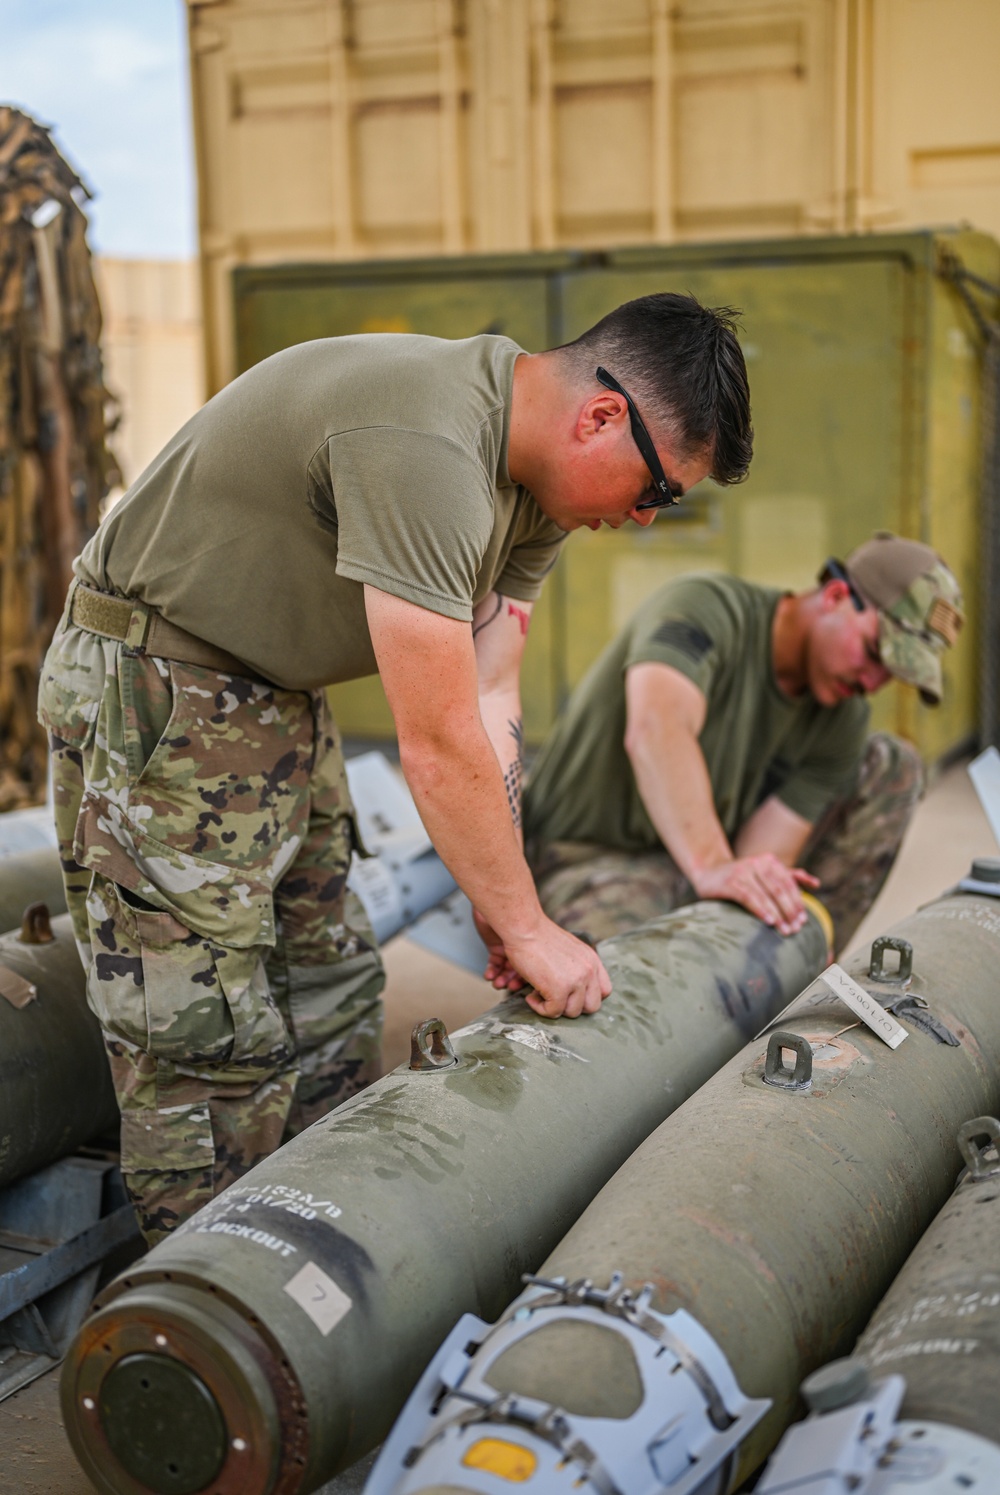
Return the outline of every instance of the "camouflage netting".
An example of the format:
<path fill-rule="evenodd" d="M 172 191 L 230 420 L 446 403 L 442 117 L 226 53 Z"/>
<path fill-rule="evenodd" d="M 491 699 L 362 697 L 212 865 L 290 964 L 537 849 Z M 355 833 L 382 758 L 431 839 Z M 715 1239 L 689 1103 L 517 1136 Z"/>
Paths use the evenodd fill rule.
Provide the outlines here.
<path fill-rule="evenodd" d="M 101 315 L 86 238 L 87 219 L 78 204 L 91 194 L 53 145 L 48 130 L 15 108 L 0 105 L 0 811 L 44 799 L 46 767 L 45 743 L 35 719 L 35 700 L 39 663 L 63 605 L 73 558 L 97 524 L 99 504 L 119 475 L 105 439 L 116 423 L 115 404 L 104 384 L 100 349 Z"/>

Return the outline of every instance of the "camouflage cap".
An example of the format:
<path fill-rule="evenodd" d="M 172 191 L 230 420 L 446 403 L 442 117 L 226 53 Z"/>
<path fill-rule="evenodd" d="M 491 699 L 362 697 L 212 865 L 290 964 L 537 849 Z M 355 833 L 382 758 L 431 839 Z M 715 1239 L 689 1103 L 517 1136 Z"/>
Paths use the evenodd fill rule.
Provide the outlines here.
<path fill-rule="evenodd" d="M 879 610 L 879 649 L 881 660 L 893 676 L 916 687 L 927 704 L 939 704 L 942 694 L 941 655 L 954 643 L 964 622 L 963 599 L 957 580 L 938 554 L 929 546 L 881 530 L 847 557 L 843 567 L 862 599 Z"/>

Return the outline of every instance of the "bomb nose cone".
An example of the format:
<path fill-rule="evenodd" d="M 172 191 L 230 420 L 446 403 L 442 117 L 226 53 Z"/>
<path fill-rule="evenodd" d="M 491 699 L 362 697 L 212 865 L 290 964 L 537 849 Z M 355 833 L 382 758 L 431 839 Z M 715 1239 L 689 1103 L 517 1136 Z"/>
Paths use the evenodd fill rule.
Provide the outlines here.
<path fill-rule="evenodd" d="M 218 1476 L 226 1456 L 226 1428 L 217 1403 L 200 1377 L 187 1366 L 160 1354 L 139 1353 L 124 1357 L 106 1376 L 100 1390 L 100 1419 L 109 1445 L 128 1475 L 158 1495 L 195 1495 Z"/>
<path fill-rule="evenodd" d="M 65 1363 L 61 1390 L 64 1424 L 78 1458 L 100 1495 L 193 1495 L 204 1490 L 212 1495 L 266 1495 L 298 1489 L 306 1463 L 306 1435 L 301 1395 L 284 1359 L 250 1321 L 242 1318 L 219 1295 L 194 1292 L 184 1284 L 161 1278 L 106 1301 L 85 1324 Z"/>

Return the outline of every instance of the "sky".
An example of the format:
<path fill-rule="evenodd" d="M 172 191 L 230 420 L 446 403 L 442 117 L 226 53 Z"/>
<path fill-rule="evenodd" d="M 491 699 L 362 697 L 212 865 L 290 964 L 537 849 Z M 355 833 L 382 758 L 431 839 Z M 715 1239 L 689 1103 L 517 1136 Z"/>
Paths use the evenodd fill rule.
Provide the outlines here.
<path fill-rule="evenodd" d="M 85 208 L 91 225 L 89 239 L 93 251 L 115 257 L 182 258 L 196 253 L 195 186 L 188 89 L 185 0 L 0 0 L 0 102 L 15 104 L 52 129 L 57 146 L 96 196 Z"/>

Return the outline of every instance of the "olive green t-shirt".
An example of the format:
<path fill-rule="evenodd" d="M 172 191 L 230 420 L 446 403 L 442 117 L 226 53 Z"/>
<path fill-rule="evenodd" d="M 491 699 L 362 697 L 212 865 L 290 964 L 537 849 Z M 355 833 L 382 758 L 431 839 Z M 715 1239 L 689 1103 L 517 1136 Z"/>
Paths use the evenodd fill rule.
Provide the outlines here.
<path fill-rule="evenodd" d="M 486 334 L 457 342 L 412 335 L 374 334 L 316 340 L 289 348 L 257 364 L 214 397 L 180 430 L 111 512 L 77 563 L 77 574 L 89 585 L 143 600 L 172 622 L 240 659 L 269 681 L 297 690 L 370 675 L 377 669 L 364 608 L 363 583 L 450 618 L 468 622 L 475 604 L 494 588 L 517 600 L 534 600 L 565 536 L 508 473 L 507 456 L 514 362 L 522 350 L 508 338 Z"/>
<path fill-rule="evenodd" d="M 856 697 L 825 709 L 808 694 L 793 699 L 779 691 L 771 658 L 771 627 L 780 592 L 727 576 L 688 576 L 665 584 L 641 607 L 580 683 L 538 758 L 525 792 L 525 836 L 538 843 L 560 840 L 595 842 L 611 848 L 638 851 L 660 847 L 659 839 L 640 798 L 624 743 L 626 722 L 625 673 L 632 664 L 658 660 L 687 676 L 707 698 L 706 718 L 699 740 L 709 773 L 716 812 L 730 840 L 763 801 L 773 795 L 811 823 L 849 783 L 862 757 L 868 717 L 867 705 Z"/>

